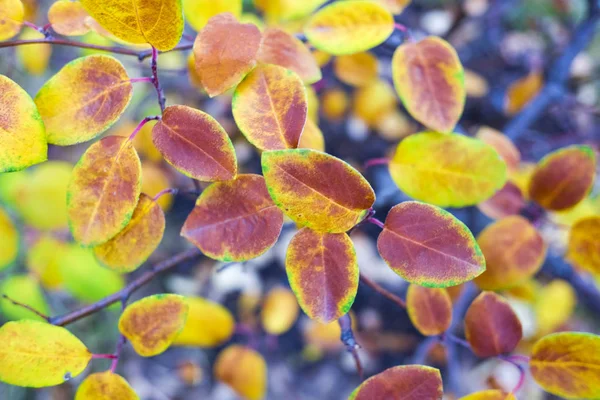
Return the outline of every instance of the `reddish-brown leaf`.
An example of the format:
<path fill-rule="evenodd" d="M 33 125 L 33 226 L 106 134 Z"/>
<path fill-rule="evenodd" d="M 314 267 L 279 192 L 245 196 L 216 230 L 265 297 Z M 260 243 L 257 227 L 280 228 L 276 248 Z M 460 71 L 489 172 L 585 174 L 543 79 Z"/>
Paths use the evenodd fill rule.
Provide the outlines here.
<path fill-rule="evenodd" d="M 514 215 L 518 215 L 525 206 L 526 202 L 520 188 L 509 180 L 504 186 L 489 199 L 477 205 L 480 211 L 487 216 L 493 219 L 499 219 Z"/>
<path fill-rule="evenodd" d="M 443 395 L 443 389 L 441 375 L 439 370 L 431 367 L 419 365 L 404 365 L 390 368 L 366 380 L 350 395 L 349 400 L 381 400 L 385 399 L 394 400 L 441 400 Z"/>
<path fill-rule="evenodd" d="M 429 336 L 439 335 L 446 331 L 450 326 L 452 318 L 452 301 L 446 289 L 442 288 L 428 288 L 417 285 L 411 284 L 408 289 L 406 299 L 407 311 L 411 321 L 417 330 L 424 335 Z"/>

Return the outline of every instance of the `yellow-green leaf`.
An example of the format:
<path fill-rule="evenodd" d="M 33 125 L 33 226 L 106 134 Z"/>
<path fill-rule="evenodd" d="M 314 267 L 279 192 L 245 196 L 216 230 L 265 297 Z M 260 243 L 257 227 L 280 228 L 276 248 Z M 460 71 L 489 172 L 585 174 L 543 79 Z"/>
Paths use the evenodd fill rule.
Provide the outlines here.
<path fill-rule="evenodd" d="M 124 378 L 110 371 L 94 373 L 86 377 L 80 385 L 76 393 L 75 400 L 138 400 L 139 398 L 135 392 Z"/>
<path fill-rule="evenodd" d="M 4 318 L 10 320 L 16 320 L 27 319 L 44 321 L 44 319 L 35 313 L 19 305 L 13 304 L 10 300 L 2 298 L 1 295 L 6 295 L 11 299 L 28 306 L 45 315 L 49 315 L 49 307 L 44 297 L 38 281 L 29 275 L 14 275 L 5 279 L 0 286 L 0 309 Z"/>
<path fill-rule="evenodd" d="M 12 221 L 6 212 L 0 207 L 0 236 L 3 240 L 0 240 L 0 270 L 1 270 L 11 265 L 17 256 L 19 248 L 19 235 Z"/>
<path fill-rule="evenodd" d="M 66 248 L 65 244 L 49 234 L 45 234 L 39 238 L 36 242 L 29 246 L 26 256 L 26 265 L 29 270 L 39 278 L 41 284 L 47 289 L 53 290 L 58 288 L 62 285 L 63 281 L 60 271 L 60 266 L 62 259 L 62 255 Z"/>
<path fill-rule="evenodd" d="M 81 0 L 82 4 L 91 16 L 104 28 L 117 37 L 128 42 L 138 44 L 147 43 L 162 51 L 170 50 L 177 45 L 183 32 L 184 22 L 181 0 L 113 0 L 109 1 Z"/>
<path fill-rule="evenodd" d="M 233 14 L 233 16 L 239 19 L 242 12 L 242 0 L 183 0 L 183 9 L 186 21 L 191 27 L 197 31 L 199 31 L 205 26 L 209 19 L 218 14 L 227 12 Z"/>
<path fill-rule="evenodd" d="M 52 52 L 52 45 L 43 43 L 16 47 L 16 53 L 19 60 L 25 71 L 30 74 L 38 76 L 43 75 L 47 68 Z M 20 40 L 28 40 L 43 39 L 46 37 L 43 33 L 30 29 L 24 31 L 19 37 Z"/>
<path fill-rule="evenodd" d="M 59 385 L 78 375 L 84 370 L 91 359 L 92 355 L 80 340 L 64 328 L 51 325 L 47 323 L 30 320 L 25 320 L 14 322 L 8 322 L 0 328 L 0 377 L 0 381 L 19 386 L 34 387 L 43 387 Z"/>
<path fill-rule="evenodd" d="M 183 296 L 168 294 L 161 294 L 146 297 L 128 306 L 123 313 L 119 321 L 119 330 L 131 343 L 135 351 L 142 356 L 147 357 L 158 355 L 166 350 L 181 331 L 185 324 L 189 307 Z"/>
<path fill-rule="evenodd" d="M 0 74 L 0 121 L 3 121 L 0 125 L 0 172 L 8 172 L 20 170 L 47 160 L 47 154 L 46 131 L 39 112 L 31 98 L 19 85 L 5 76 Z M 0 30 L 2 26 L 0 22 Z"/>

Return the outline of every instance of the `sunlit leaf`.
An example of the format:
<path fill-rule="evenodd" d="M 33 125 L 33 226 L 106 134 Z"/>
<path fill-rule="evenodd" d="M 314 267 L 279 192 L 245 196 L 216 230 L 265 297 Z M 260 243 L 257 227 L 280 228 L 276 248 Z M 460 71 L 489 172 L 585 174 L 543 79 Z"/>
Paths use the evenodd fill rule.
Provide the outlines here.
<path fill-rule="evenodd" d="M 406 299 L 407 311 L 411 321 L 417 330 L 422 334 L 428 336 L 440 335 L 449 328 L 452 320 L 452 301 L 446 289 L 442 288 L 428 288 L 412 284 L 408 288 Z"/>
<path fill-rule="evenodd" d="M 19 0 L 0 0 L 0 41 L 9 39 L 19 33 L 24 19 L 24 10 L 23 3 Z"/>
<path fill-rule="evenodd" d="M 307 119 L 306 123 L 303 130 L 298 144 L 298 148 L 306 148 L 315 150 L 323 152 L 325 151 L 325 143 L 323 134 L 317 124 L 310 119 Z"/>
<path fill-rule="evenodd" d="M 268 28 L 263 32 L 261 45 L 257 57 L 259 62 L 278 65 L 286 68 L 296 73 L 307 85 L 319 81 L 322 77 L 321 71 L 310 51 L 303 42 L 280 28 Z"/>
<path fill-rule="evenodd" d="M 94 257 L 92 250 L 82 248 L 74 244 L 70 244 L 64 251 L 60 260 L 60 272 L 65 288 L 72 296 L 81 301 L 90 303 L 97 301 L 122 289 L 125 284 L 123 277 L 117 273 L 101 266 Z"/>
<path fill-rule="evenodd" d="M 83 35 L 89 32 L 90 28 L 86 23 L 86 19 L 89 15 L 83 6 L 80 1 L 58 0 L 51 5 L 48 11 L 48 19 L 51 24 L 54 31 L 62 35 L 69 36 L 74 36 Z"/>
<path fill-rule="evenodd" d="M 370 127 L 376 126 L 379 122 L 382 116 L 392 111 L 397 109 L 397 97 L 393 89 L 389 83 L 382 80 L 378 79 L 359 89 L 354 95 L 353 110 L 354 114 L 365 122 Z M 325 104 L 323 108 L 325 109 Z"/>
<path fill-rule="evenodd" d="M 253 349 L 239 345 L 231 345 L 222 351 L 218 356 L 214 365 L 214 374 L 216 379 L 228 385 L 238 394 L 248 400 L 259 400 L 263 398 L 266 392 L 267 382 L 267 366 L 263 357 Z"/>
<path fill-rule="evenodd" d="M 474 353 L 478 356 L 483 358 L 496 356 L 513 351 L 522 337 L 522 328 L 521 323 L 517 316 L 507 301 L 499 295 L 492 292 L 486 292 L 484 291 L 472 302 L 465 316 L 465 335 Z"/>
<path fill-rule="evenodd" d="M 267 294 L 262 306 L 261 316 L 261 320 L 263 328 L 266 332 L 272 335 L 280 335 L 286 333 L 294 324 L 298 318 L 299 310 L 298 303 L 293 292 L 288 289 L 279 287 L 273 289 Z"/>
<path fill-rule="evenodd" d="M 295 73 L 282 67 L 274 65 L 261 65 L 254 69 L 238 86 L 234 94 L 232 105 L 232 112 L 237 125 L 248 141 L 261 150 L 275 150 L 297 147 L 302 132 L 307 118 L 307 99 L 303 83 Z"/>
<path fill-rule="evenodd" d="M 562 227 L 572 227 L 580 220 L 590 217 L 600 215 L 600 195 L 591 195 L 586 197 L 575 206 L 566 210 L 553 212 L 548 215 L 551 221 Z M 0 184 L 0 197 L 1 195 L 1 182 Z"/>
<path fill-rule="evenodd" d="M 326 2 L 326 0 L 304 0 L 300 1 L 296 0 L 254 0 L 254 5 L 265 14 L 266 22 L 273 23 L 282 21 L 299 20 L 309 15 L 320 6 Z"/>
<path fill-rule="evenodd" d="M 138 268 L 154 251 L 158 246 L 162 239 L 165 227 L 165 218 L 161 207 L 149 196 L 141 194 L 138 203 L 128 224 L 115 237 L 93 249 L 96 257 L 100 263 L 113 270 L 120 272 L 130 272 Z"/>
<path fill-rule="evenodd" d="M 178 105 L 166 108 L 161 119 L 152 130 L 152 138 L 156 147 L 167 161 L 179 171 L 190 177 L 203 181 L 213 181 L 233 179 L 237 173 L 237 162 L 235 152 L 229 136 L 217 121 L 208 114 L 190 107 Z"/>
<path fill-rule="evenodd" d="M 494 148 L 500 156 L 505 162 L 509 171 L 514 171 L 518 168 L 521 161 L 521 155 L 519 150 L 511 140 L 511 139 L 500 132 L 489 127 L 484 126 L 479 129 L 476 134 L 476 138 L 477 138 Z"/>
<path fill-rule="evenodd" d="M 578 221 L 570 230 L 567 254 L 567 258 L 573 262 L 579 267 L 600 276 L 600 216 L 592 216 Z"/>
<path fill-rule="evenodd" d="M 110 371 L 91 374 L 84 379 L 79 386 L 75 395 L 75 400 L 106 400 L 110 399 L 129 400 L 138 400 L 139 398 L 135 392 L 124 378 Z"/>
<path fill-rule="evenodd" d="M 19 234 L 11 219 L 4 209 L 0 207 L 0 236 L 3 240 L 0 240 L 0 270 L 1 270 L 11 265 L 15 260 L 18 254 L 19 248 Z"/>
<path fill-rule="evenodd" d="M 443 207 L 461 207 L 474 205 L 489 198 L 506 183 L 506 165 L 493 148 L 481 141 L 457 134 L 445 134 L 434 132 L 423 132 L 409 137 L 401 141 L 389 166 L 391 176 L 400 189 L 413 198 Z"/>
<path fill-rule="evenodd" d="M 17 56 L 21 64 L 26 72 L 32 75 L 39 76 L 44 74 L 47 68 L 52 52 L 52 46 L 49 44 L 31 44 L 24 46 L 18 46 L 16 49 Z M 24 31 L 19 37 L 20 40 L 29 40 L 44 39 L 45 35 L 37 31 L 30 29 Z"/>
<path fill-rule="evenodd" d="M 137 204 L 141 188 L 141 166 L 140 161 L 131 141 L 125 138 L 116 136 L 108 136 L 90 146 L 80 159 L 74 169 L 67 196 L 67 207 L 70 228 L 75 240 L 85 246 L 94 246 L 107 242 L 123 229 L 129 221 Z"/>
<path fill-rule="evenodd" d="M 47 160 L 47 150 L 46 133 L 44 125 L 35 104 L 26 92 L 16 83 L 5 76 L 0 74 L 0 121 L 3 121 L 0 130 L 0 172 L 8 172 L 21 170 L 35 164 L 40 163 Z"/>
<path fill-rule="evenodd" d="M 177 45 L 183 33 L 184 23 L 181 0 L 115 0 L 109 1 L 81 0 L 82 4 L 90 15 L 103 27 L 118 38 L 128 42 L 138 44 L 147 43 L 162 51 L 170 50 Z"/>
<path fill-rule="evenodd" d="M 131 304 L 125 309 L 119 320 L 119 330 L 131 343 L 135 351 L 141 356 L 150 357 L 163 353 L 171 344 L 184 327 L 189 307 L 184 297 L 172 294 L 159 294 L 146 297 Z"/>
<path fill-rule="evenodd" d="M 477 239 L 486 261 L 486 271 L 474 280 L 482 290 L 496 290 L 507 289 L 517 285 L 532 277 L 541 267 L 545 259 L 547 247 L 541 235 L 534 226 L 521 216 L 516 215 L 501 219 L 486 227 L 480 234 Z"/>
<path fill-rule="evenodd" d="M 333 64 L 336 77 L 341 81 L 349 85 L 358 87 L 367 85 L 368 84 L 376 79 L 378 74 L 378 60 L 374 55 L 368 52 L 363 52 L 354 54 L 336 57 Z"/>
<path fill-rule="evenodd" d="M 525 107 L 539 92 L 542 88 L 543 84 L 543 76 L 542 71 L 534 70 L 526 76 L 518 80 L 511 84 L 507 91 L 505 102 L 505 109 L 508 114 L 515 114 Z"/>
<path fill-rule="evenodd" d="M 529 197 L 548 210 L 563 210 L 573 207 L 578 203 L 588 194 L 595 179 L 596 167 L 596 157 L 593 149 L 588 146 L 574 145 L 553 152 L 545 156 L 538 164 L 531 178 L 529 185 Z"/>
<path fill-rule="evenodd" d="M 348 164 L 337 158 L 324 153 L 308 149 L 285 150 L 270 151 L 262 153 L 262 168 L 269 192 L 277 206 L 289 217 L 301 226 L 306 226 L 316 231 L 338 233 L 347 231 L 362 219 L 375 200 L 375 193 L 363 176 Z"/>
<path fill-rule="evenodd" d="M 404 202 L 393 207 L 386 217 L 384 228 L 378 238 L 377 245 L 380 254 L 392 270 L 409 282 L 428 287 L 443 287 L 454 286 L 473 279 L 485 270 L 485 259 L 473 235 L 463 223 L 445 210 L 432 205 L 416 202 Z"/>
<path fill-rule="evenodd" d="M 185 300 L 189 307 L 187 318 L 183 329 L 179 335 L 173 340 L 173 345 L 203 347 L 215 347 L 227 342 L 234 332 L 235 326 L 235 321 L 233 316 L 226 307 L 219 304 L 200 297 L 186 297 Z"/>
<path fill-rule="evenodd" d="M 62 284 L 63 280 L 60 271 L 60 263 L 62 259 L 62 255 L 65 248 L 65 244 L 57 239 L 48 234 L 46 234 L 29 247 L 26 256 L 26 265 L 29 270 L 38 277 L 42 285 L 48 289 L 58 289 Z"/>
<path fill-rule="evenodd" d="M 200 77 L 203 87 L 211 97 L 218 95 L 237 85 L 255 66 L 261 40 L 261 33 L 254 24 L 241 24 L 230 13 L 224 13 L 211 18 L 206 25 L 198 35 L 194 44 L 194 51 L 196 66 L 196 71 Z"/>
<path fill-rule="evenodd" d="M 538 291 L 534 305 L 535 317 L 536 315 L 537 334 L 541 336 L 552 332 L 558 329 L 570 319 L 577 305 L 577 293 L 569 283 L 559 279 L 555 279 L 540 289 Z"/>
<path fill-rule="evenodd" d="M 545 390 L 555 395 L 567 398 L 576 398 L 595 399 L 600 397 L 600 381 L 597 377 L 600 370 L 600 336 L 587 333 L 571 332 L 563 332 L 545 336 L 534 345 L 531 356 L 530 367 L 533 378 Z"/>
<path fill-rule="evenodd" d="M 186 21 L 194 30 L 199 31 L 206 25 L 210 18 L 218 14 L 225 13 L 231 13 L 236 18 L 240 18 L 242 11 L 243 0 L 183 0 L 183 9 Z"/>
<path fill-rule="evenodd" d="M 518 215 L 526 205 L 525 199 L 519 187 L 508 180 L 505 185 L 491 197 L 483 202 L 477 204 L 477 206 L 481 212 L 490 218 L 495 219 L 501 219 L 510 216 Z"/>
<path fill-rule="evenodd" d="M 479 392 L 473 393 L 469 395 L 462 397 L 458 400 L 517 400 L 513 393 L 507 393 L 500 390 L 492 389 L 494 390 L 486 390 Z"/>
<path fill-rule="evenodd" d="M 31 387 L 39 387 L 56 386 L 77 376 L 84 370 L 91 359 L 92 355 L 81 341 L 64 328 L 33 320 L 24 320 L 4 324 L 0 329 L 0 341 L 2 345 L 0 349 L 0 381 L 13 385 Z"/>
<path fill-rule="evenodd" d="M 325 323 L 338 319 L 349 311 L 354 301 L 358 289 L 359 271 L 353 243 L 346 233 L 320 233 L 304 227 L 293 238 L 288 247 L 285 262 L 288 279 L 302 309 L 312 319 Z"/>
<path fill-rule="evenodd" d="M 112 57 L 104 55 L 92 55 L 74 60 L 67 64 L 41 87 L 35 98 L 35 102 L 46 128 L 49 143 L 64 146 L 87 141 L 92 139 L 107 129 L 116 122 L 127 106 L 132 96 L 133 88 L 125 69 L 119 61 Z"/>
<path fill-rule="evenodd" d="M 433 130 L 443 132 L 451 132 L 462 114 L 466 97 L 466 92 L 464 86 L 464 71 L 456 52 L 450 44 L 438 37 L 429 37 L 418 42 L 407 42 L 398 47 L 394 54 L 392 62 L 392 73 L 396 90 L 406 109 L 416 120 Z"/>
<path fill-rule="evenodd" d="M 304 32 L 311 44 L 318 49 L 336 55 L 352 54 L 370 49 L 384 42 L 391 34 L 394 28 L 394 20 L 390 12 L 383 6 L 374 2 L 358 0 L 354 1 L 335 2 L 319 10 L 313 15 L 304 28 Z"/>
<path fill-rule="evenodd" d="M 4 279 L 0 285 L 0 309 L 4 318 L 8 320 L 13 320 L 30 319 L 43 321 L 43 318 L 31 311 L 21 306 L 14 304 L 8 300 L 1 297 L 2 295 L 6 295 L 11 299 L 31 307 L 37 311 L 45 315 L 49 315 L 49 307 L 45 299 L 38 281 L 31 276 L 27 275 L 13 275 Z"/>
<path fill-rule="evenodd" d="M 214 183 L 204 190 L 198 199 L 194 208 L 188 217 L 180 234 L 193 243 L 206 255 L 214 259 L 225 261 L 243 261 L 257 257 L 269 249 L 276 241 L 280 234 L 283 223 L 283 214 L 275 205 L 269 196 L 263 177 L 252 174 L 244 174 L 231 181 Z"/>
<path fill-rule="evenodd" d="M 439 370 L 431 367 L 419 365 L 404 365 L 390 368 L 366 380 L 350 395 L 349 400 L 399 399 L 405 400 L 428 399 L 441 399 L 443 394 L 442 378 Z"/>

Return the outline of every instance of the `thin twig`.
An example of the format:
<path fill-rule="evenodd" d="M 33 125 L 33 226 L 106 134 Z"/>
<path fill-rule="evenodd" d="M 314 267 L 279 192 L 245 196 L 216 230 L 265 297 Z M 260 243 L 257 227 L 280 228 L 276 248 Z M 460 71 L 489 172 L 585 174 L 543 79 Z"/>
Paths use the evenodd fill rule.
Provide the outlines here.
<path fill-rule="evenodd" d="M 130 283 L 125 287 L 119 291 L 102 299 L 97 302 L 74 311 L 61 315 L 49 318 L 48 322 L 54 325 L 61 326 L 65 326 L 97 312 L 119 301 L 125 301 L 138 289 L 150 281 L 159 274 L 176 266 L 182 263 L 199 257 L 201 253 L 198 249 L 192 248 L 175 255 L 170 258 L 155 265 L 149 270 Z"/>
<path fill-rule="evenodd" d="M 161 109 L 161 113 L 163 113 L 165 109 L 166 98 L 158 77 L 158 50 L 154 47 L 152 47 L 152 57 L 151 61 L 152 77 L 152 82 L 156 90 L 158 98 L 158 102 Z"/>
<path fill-rule="evenodd" d="M 32 307 L 28 305 L 15 300 L 11 298 L 5 294 L 2 294 L 2 298 L 12 303 L 13 305 L 21 307 L 26 309 L 32 312 L 42 318 L 48 321 L 50 317 L 40 312 Z"/>
<path fill-rule="evenodd" d="M 361 362 L 357 350 L 361 347 L 356 340 L 352 328 L 352 322 L 351 318 L 349 314 L 346 314 L 337 320 L 341 330 L 340 338 L 345 346 L 347 351 L 351 354 L 354 359 L 356 365 L 357 371 L 361 380 L 364 379 L 364 374 Z"/>
<path fill-rule="evenodd" d="M 406 303 L 401 298 L 385 289 L 375 282 L 368 278 L 364 275 L 360 273 L 360 281 L 370 287 L 374 290 L 390 300 L 395 303 L 402 308 L 406 309 Z"/>

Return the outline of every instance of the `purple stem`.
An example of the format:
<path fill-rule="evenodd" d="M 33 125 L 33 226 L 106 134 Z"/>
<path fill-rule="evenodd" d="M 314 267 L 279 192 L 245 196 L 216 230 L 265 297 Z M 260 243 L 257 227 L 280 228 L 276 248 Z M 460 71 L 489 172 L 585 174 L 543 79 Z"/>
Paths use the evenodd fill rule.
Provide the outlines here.
<path fill-rule="evenodd" d="M 467 341 L 460 338 L 450 333 L 451 332 L 445 332 L 444 337 L 451 341 L 464 347 L 472 351 L 472 349 L 470 345 Z"/>
<path fill-rule="evenodd" d="M 168 189 L 164 189 L 158 193 L 153 197 L 153 201 L 157 201 L 161 196 L 171 193 L 171 194 L 176 195 L 179 191 L 178 189 L 174 188 L 166 188 Z"/>
<path fill-rule="evenodd" d="M 404 33 L 406 33 L 408 32 L 408 28 L 404 25 L 399 23 L 395 23 L 394 25 L 395 29 L 396 29 Z"/>
<path fill-rule="evenodd" d="M 380 165 L 385 165 L 389 164 L 390 160 L 387 158 L 373 158 L 375 159 L 371 159 L 364 163 L 363 167 L 366 169 L 367 169 L 373 166 Z"/>
<path fill-rule="evenodd" d="M 131 134 L 129 138 L 129 140 L 133 140 L 135 137 L 146 123 L 152 120 L 157 120 L 161 118 L 158 116 L 152 116 L 150 117 L 145 117 L 138 125 Z"/>
<path fill-rule="evenodd" d="M 371 223 L 377 226 L 382 229 L 384 229 L 384 223 L 377 219 L 377 218 L 370 216 L 372 217 L 367 218 L 367 222 Z"/>
<path fill-rule="evenodd" d="M 503 355 L 496 357 L 499 359 L 510 363 L 516 367 L 519 371 L 519 379 L 515 387 L 512 391 L 512 393 L 515 393 L 519 391 L 522 387 L 524 383 L 526 374 L 525 372 L 525 368 L 517 362 L 513 360 L 516 358 L 513 356 L 501 356 Z M 517 355 L 517 357 L 523 357 L 518 355 Z"/>
<path fill-rule="evenodd" d="M 114 354 L 92 354 L 92 359 L 113 359 L 113 360 L 117 358 Z"/>
<path fill-rule="evenodd" d="M 39 32 L 41 32 L 43 28 L 41 28 L 36 25 L 32 23 L 27 21 L 23 21 L 23 25 L 24 25 L 33 29 Z"/>
<path fill-rule="evenodd" d="M 137 78 L 131 78 L 129 81 L 133 83 L 140 82 L 152 82 L 152 78 L 150 77 L 141 77 Z"/>
<path fill-rule="evenodd" d="M 122 335 L 120 335 L 114 355 L 115 356 L 111 364 L 110 370 L 113 374 L 114 373 L 118 365 L 119 360 L 123 347 L 126 342 L 126 338 Z"/>
<path fill-rule="evenodd" d="M 152 47 L 151 65 L 152 73 L 152 82 L 156 90 L 158 98 L 159 105 L 161 109 L 161 113 L 164 112 L 166 100 L 165 97 L 164 92 L 160 84 L 158 76 L 158 69 L 157 65 L 158 55 L 158 50 L 154 47 Z"/>

